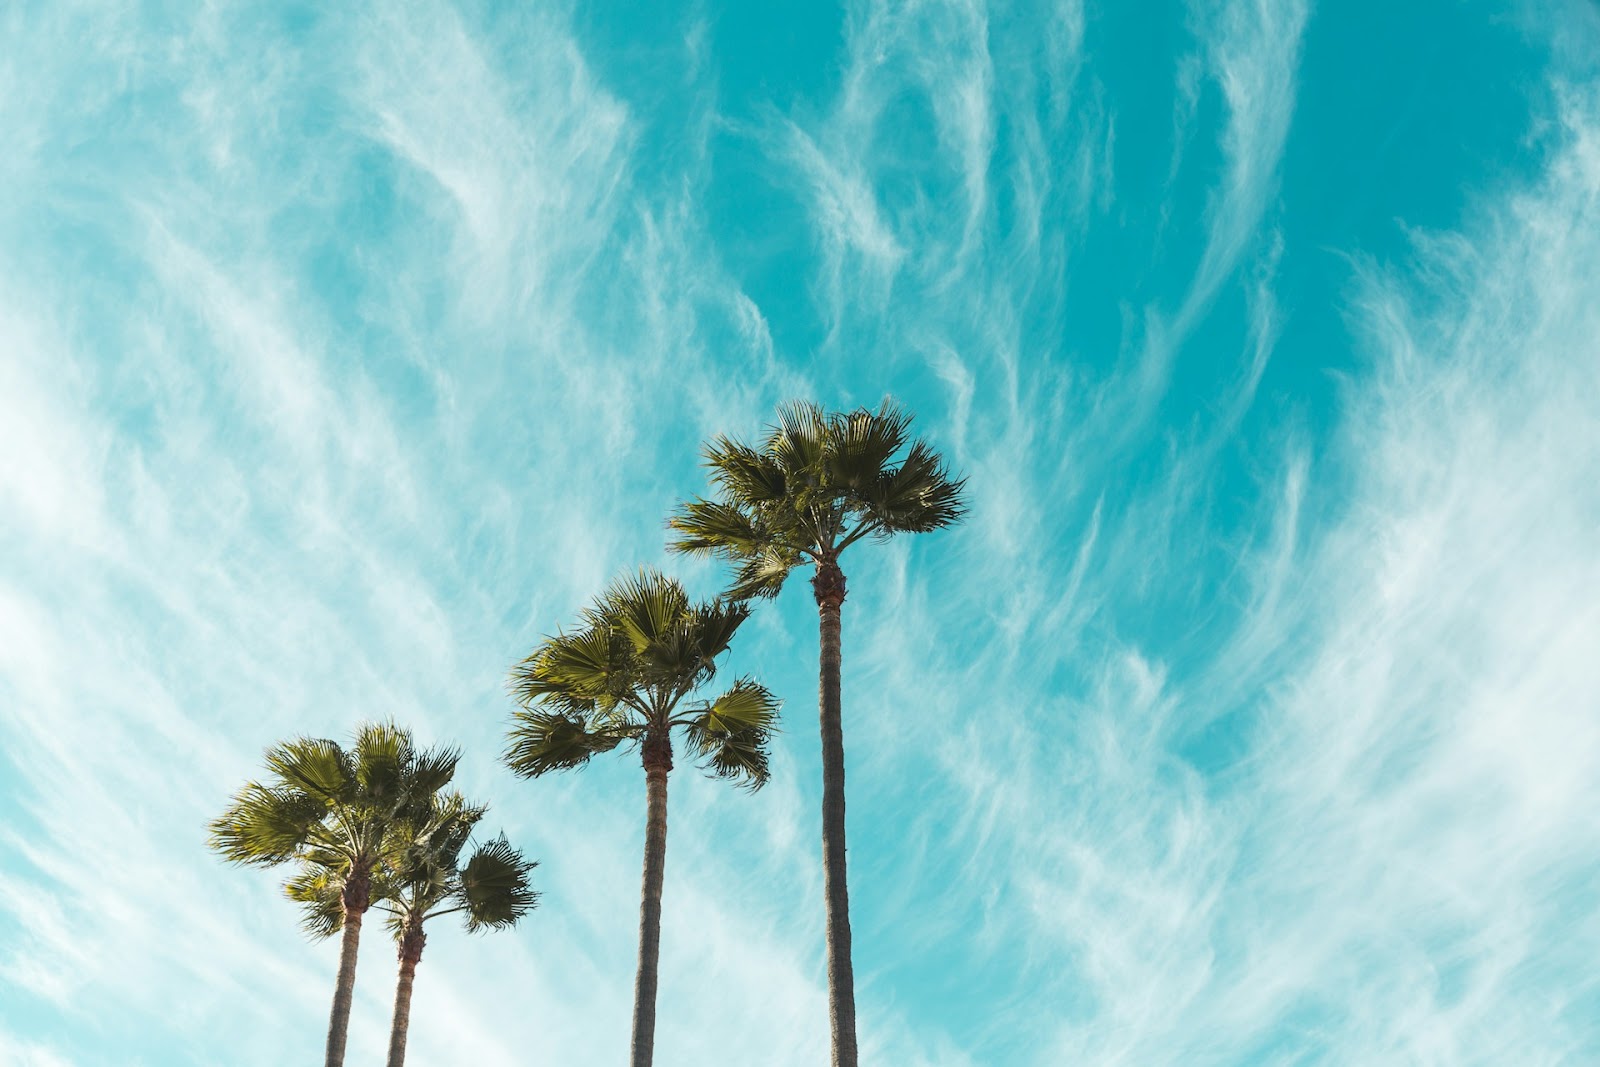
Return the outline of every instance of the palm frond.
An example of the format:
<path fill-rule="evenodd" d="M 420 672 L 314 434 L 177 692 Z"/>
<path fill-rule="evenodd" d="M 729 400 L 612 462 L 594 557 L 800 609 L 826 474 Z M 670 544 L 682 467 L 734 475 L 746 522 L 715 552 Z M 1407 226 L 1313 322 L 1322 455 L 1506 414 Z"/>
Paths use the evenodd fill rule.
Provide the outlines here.
<path fill-rule="evenodd" d="M 625 671 L 630 650 L 622 645 L 608 620 L 602 620 L 601 624 L 548 638 L 513 670 L 511 688 L 520 703 L 547 702 L 552 698 L 573 710 L 609 701 L 617 687 L 617 675 Z"/>
<path fill-rule="evenodd" d="M 529 884 L 529 874 L 537 864 L 524 859 L 519 851 L 511 847 L 503 835 L 477 848 L 460 873 L 460 896 L 466 907 L 467 929 L 473 933 L 485 928 L 500 929 L 513 925 L 537 904 L 538 895 Z"/>
<path fill-rule="evenodd" d="M 759 553 L 769 539 L 758 525 L 754 517 L 739 504 L 698 499 L 683 504 L 678 513 L 669 518 L 668 527 L 680 534 L 668 546 L 673 551 L 692 554 L 714 554 L 737 558 Z"/>
<path fill-rule="evenodd" d="M 286 896 L 302 906 L 301 927 L 314 938 L 325 939 L 342 930 L 345 917 L 343 898 L 344 878 L 327 868 L 307 864 L 283 884 Z"/>
<path fill-rule="evenodd" d="M 741 678 L 725 693 L 714 701 L 701 706 L 687 724 L 686 735 L 690 747 L 709 773 L 720 778 L 735 780 L 753 790 L 767 783 L 770 773 L 767 745 L 775 726 L 780 703 L 769 690 L 747 678 Z"/>
<path fill-rule="evenodd" d="M 460 749 L 452 747 L 434 747 L 415 754 L 407 771 L 409 791 L 418 796 L 430 797 L 449 784 L 453 779 L 461 758 Z"/>
<path fill-rule="evenodd" d="M 383 896 L 380 909 L 386 914 L 388 930 L 399 940 L 413 924 L 420 923 L 430 911 L 459 894 L 461 854 L 470 840 L 471 832 L 487 811 L 485 806 L 470 804 L 457 790 L 432 796 L 426 810 L 402 821 L 396 828 L 389 848 L 374 877 L 374 899 Z"/>
<path fill-rule="evenodd" d="M 761 552 L 748 558 L 741 563 L 725 595 L 729 601 L 742 602 L 757 598 L 771 599 L 777 596 L 791 570 L 804 561 L 798 553 L 773 544 Z"/>
<path fill-rule="evenodd" d="M 393 802 L 405 789 L 405 778 L 415 756 L 410 735 L 391 722 L 367 722 L 358 727 L 350 755 L 356 780 L 367 797 L 383 802 Z"/>
<path fill-rule="evenodd" d="M 616 747 L 626 736 L 623 731 L 615 728 L 591 731 L 584 720 L 564 713 L 535 707 L 519 709 L 513 713 L 514 723 L 510 732 L 510 744 L 503 761 L 517 774 L 524 777 L 534 777 L 553 771 L 580 767 L 596 754 Z"/>
<path fill-rule="evenodd" d="M 224 813 L 209 824 L 208 844 L 230 862 L 243 865 L 272 866 L 294 858 L 306 845 L 309 832 L 327 813 L 327 804 L 322 798 L 294 789 L 271 788 L 251 781 L 237 793 Z"/>
<path fill-rule="evenodd" d="M 785 475 L 789 492 L 785 496 L 793 496 L 795 477 L 813 485 L 821 475 L 828 437 L 827 415 L 819 405 L 808 401 L 792 401 L 779 407 L 775 425 L 771 428 L 765 444 L 767 453 L 776 461 Z"/>
<path fill-rule="evenodd" d="M 347 755 L 335 741 L 318 738 L 299 738 L 275 746 L 267 751 L 265 761 L 269 769 L 288 787 L 318 798 L 330 805 L 345 802 L 357 785 L 354 770 Z"/>
<path fill-rule="evenodd" d="M 707 603 L 696 605 L 686 618 L 686 633 L 697 657 L 710 669 L 717 658 L 727 651 L 737 631 L 750 615 L 750 608 L 746 603 L 717 599 Z"/>
<path fill-rule="evenodd" d="M 662 699 L 670 699 L 666 694 L 685 692 L 699 684 L 705 675 L 714 670 L 714 664 L 702 656 L 691 629 L 692 621 L 688 616 L 682 616 L 665 633 L 640 649 L 637 682 L 650 696 L 646 702 L 657 709 Z"/>
<path fill-rule="evenodd" d="M 956 524 L 965 516 L 966 508 L 963 498 L 965 480 L 952 478 L 941 459 L 925 441 L 917 440 L 899 466 L 880 475 L 867 497 L 869 514 L 885 533 L 910 532 L 928 532 Z"/>
<path fill-rule="evenodd" d="M 650 569 L 643 569 L 637 575 L 624 578 L 614 583 L 602 597 L 606 616 L 632 641 L 635 651 L 642 653 L 653 644 L 668 639 L 689 608 L 689 598 L 679 582 Z"/>
<path fill-rule="evenodd" d="M 832 483 L 850 493 L 863 494 L 871 491 L 886 468 L 904 444 L 911 421 L 910 414 L 887 399 L 876 413 L 863 408 L 829 416 L 826 464 Z"/>
<path fill-rule="evenodd" d="M 474 828 L 486 813 L 487 807 L 469 804 L 458 791 L 433 796 L 425 812 L 399 827 L 396 855 L 391 864 L 397 878 L 403 882 L 432 879 L 436 871 L 453 869 Z"/>
<path fill-rule="evenodd" d="M 709 469 L 712 482 L 719 488 L 726 499 L 744 506 L 757 506 L 783 500 L 787 493 L 785 470 L 772 457 L 722 435 L 716 439 L 704 450 L 704 464 Z"/>

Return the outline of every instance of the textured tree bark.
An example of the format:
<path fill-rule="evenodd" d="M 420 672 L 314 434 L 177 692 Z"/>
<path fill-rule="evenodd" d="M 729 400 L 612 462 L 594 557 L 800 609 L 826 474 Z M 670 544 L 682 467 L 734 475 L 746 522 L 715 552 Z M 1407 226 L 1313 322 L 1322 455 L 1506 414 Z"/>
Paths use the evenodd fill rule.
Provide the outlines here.
<path fill-rule="evenodd" d="M 826 902 L 826 938 L 833 1067 L 857 1067 L 858 1062 L 846 862 L 845 807 L 845 777 L 840 688 L 841 650 L 841 609 L 846 593 L 845 577 L 835 562 L 819 563 L 812 583 L 819 612 L 820 640 L 819 705 L 823 783 L 822 831 L 824 887 Z"/>
<path fill-rule="evenodd" d="M 416 968 L 421 958 L 426 938 L 420 923 L 406 930 L 401 942 L 399 952 L 400 963 L 387 1063 L 387 1067 L 403 1067 L 409 1027 L 409 1011 Z"/>
<path fill-rule="evenodd" d="M 353 992 L 361 928 L 364 915 L 370 903 L 370 874 L 363 866 L 352 870 L 341 895 L 344 912 L 339 973 L 332 1007 L 326 1048 L 325 1067 L 343 1067 Z"/>
<path fill-rule="evenodd" d="M 647 736 L 641 748 L 647 786 L 647 817 L 642 887 L 639 952 L 631 1042 L 631 1067 L 648 1067 L 652 1064 L 658 978 L 661 903 L 667 831 L 667 777 L 672 765 L 670 738 L 664 729 Z"/>

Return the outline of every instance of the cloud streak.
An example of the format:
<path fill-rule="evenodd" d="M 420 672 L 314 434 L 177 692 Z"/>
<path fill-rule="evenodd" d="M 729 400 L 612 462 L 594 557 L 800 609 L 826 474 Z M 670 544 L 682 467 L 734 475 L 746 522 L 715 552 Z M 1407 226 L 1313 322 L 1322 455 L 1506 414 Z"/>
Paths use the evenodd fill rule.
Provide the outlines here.
<path fill-rule="evenodd" d="M 851 5 L 824 98 L 731 130 L 707 100 L 720 63 L 702 12 L 683 46 L 685 125 L 631 102 L 604 73 L 628 44 L 560 11 L 371 4 L 297 21 L 252 8 L 217 9 L 176 30 L 154 9 L 105 19 L 67 5 L 9 16 L 37 45 L 0 60 L 1 177 L 0 320 L 0 796 L 0 1058 L 21 1063 L 281 1061 L 315 1055 L 335 952 L 302 941 L 270 877 L 220 867 L 202 849 L 204 826 L 273 740 L 387 715 L 468 750 L 462 782 L 536 859 L 544 906 L 513 936 L 436 936 L 419 976 L 411 1045 L 419 1062 L 584 1062 L 624 1055 L 644 808 L 639 768 L 619 759 L 534 784 L 501 773 L 505 668 L 617 571 L 663 558 L 660 515 L 703 484 L 694 453 L 712 432 L 755 433 L 778 399 L 810 394 L 833 406 L 899 396 L 970 479 L 975 513 L 962 532 L 852 551 L 845 654 L 854 919 L 864 1048 L 894 1064 L 1573 1063 L 1600 1049 L 1589 969 L 1600 934 L 1584 892 L 1600 874 L 1596 809 L 1599 479 L 1600 98 L 1586 79 L 1549 70 L 1526 179 L 1482 189 L 1456 233 L 1415 234 L 1405 260 L 1375 261 L 1352 236 L 1342 280 L 1351 369 L 1290 381 L 1276 354 L 1297 314 L 1283 289 L 1302 261 L 1278 186 L 1311 21 L 1304 3 L 1196 7 L 1171 56 L 1177 102 L 1129 97 L 1108 20 L 1092 9 L 925 1 Z M 813 728 L 815 620 L 801 588 L 754 618 L 728 670 L 757 672 L 789 699 L 773 785 L 750 797 L 681 770 L 672 781 L 659 1062 L 815 1063 L 826 1054 Z M 776 260 L 784 293 L 753 267 L 713 195 L 730 140 L 762 157 L 773 231 L 813 236 Z M 392 977 L 390 949 L 374 936 L 362 956 L 353 1056 L 382 1048 Z M 1325 433 L 1295 421 L 1302 399 L 1328 405 Z"/>

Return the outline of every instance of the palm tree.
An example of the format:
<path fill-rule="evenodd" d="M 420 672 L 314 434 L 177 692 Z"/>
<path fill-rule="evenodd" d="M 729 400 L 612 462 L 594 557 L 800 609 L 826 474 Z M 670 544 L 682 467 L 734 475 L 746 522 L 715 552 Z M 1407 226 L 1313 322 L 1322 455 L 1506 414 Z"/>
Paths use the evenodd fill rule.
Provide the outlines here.
<path fill-rule="evenodd" d="M 421 820 L 400 826 L 390 861 L 373 874 L 373 909 L 384 913 L 398 946 L 399 970 L 387 1067 L 403 1067 L 409 1028 L 410 1001 L 416 972 L 426 941 L 425 922 L 449 914 L 461 914 L 468 932 L 511 927 L 536 904 L 538 895 L 529 886 L 528 875 L 537 864 L 526 860 L 502 836 L 476 847 L 463 865 L 460 859 L 487 808 L 469 805 L 459 792 L 437 795 Z M 290 882 L 290 896 L 307 903 L 309 912 L 324 926 L 336 929 L 340 918 L 339 893 L 321 871 L 307 871 L 304 877 Z"/>
<path fill-rule="evenodd" d="M 844 550 L 862 539 L 886 540 L 896 534 L 928 532 L 958 523 L 964 515 L 963 479 L 952 478 L 940 456 L 923 439 L 907 440 L 912 416 L 888 401 L 875 411 L 829 412 L 810 402 L 783 405 L 759 450 L 722 435 L 703 451 L 716 497 L 686 502 L 668 521 L 678 535 L 671 545 L 675 551 L 720 556 L 737 568 L 728 596 L 735 602 L 775 597 L 793 568 L 813 565 L 812 588 L 820 619 L 819 709 L 823 778 L 822 834 L 832 1055 L 835 1067 L 857 1067 L 857 1047 L 846 868 L 844 766 L 840 697 L 840 618 L 847 585 L 838 559 Z"/>
<path fill-rule="evenodd" d="M 249 781 L 221 816 L 210 823 L 209 845 L 232 863 L 264 867 L 296 862 L 299 872 L 285 885 L 290 897 L 306 905 L 303 925 L 313 936 L 326 937 L 342 930 L 340 963 L 326 1046 L 325 1067 L 341 1067 L 344 1057 L 362 921 L 374 898 L 374 881 L 393 854 L 405 826 L 427 816 L 436 794 L 452 779 L 460 754 L 447 748 L 417 751 L 408 732 L 390 724 L 363 724 L 348 751 L 330 739 L 298 738 L 267 750 L 268 782 Z"/>
<path fill-rule="evenodd" d="M 717 600 L 694 604 L 677 581 L 648 570 L 616 582 L 582 614 L 578 629 L 547 638 L 512 671 L 511 685 L 518 703 L 505 762 L 518 774 L 529 778 L 584 765 L 593 756 L 625 743 L 638 745 L 646 778 L 647 812 L 638 963 L 631 1040 L 631 1067 L 648 1067 L 652 1063 L 660 935 L 660 915 L 667 828 L 667 777 L 673 765 L 672 731 L 680 729 L 686 746 L 710 774 L 755 789 L 769 779 L 767 741 L 775 726 L 778 703 L 771 693 L 749 678 L 739 678 L 715 700 L 689 699 L 715 676 L 715 660 L 726 650 L 749 608 Z"/>

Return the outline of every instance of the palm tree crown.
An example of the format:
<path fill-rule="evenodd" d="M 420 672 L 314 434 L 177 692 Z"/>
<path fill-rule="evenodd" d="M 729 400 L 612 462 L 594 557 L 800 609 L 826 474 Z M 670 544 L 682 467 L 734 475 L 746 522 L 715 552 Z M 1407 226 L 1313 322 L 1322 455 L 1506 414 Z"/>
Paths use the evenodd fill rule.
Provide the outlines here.
<path fill-rule="evenodd" d="M 428 805 L 392 828 L 386 862 L 374 869 L 371 880 L 372 909 L 385 914 L 389 928 L 398 942 L 428 920 L 448 914 L 461 914 L 468 933 L 509 928 L 536 905 L 538 897 L 527 878 L 537 862 L 525 860 L 502 836 L 477 846 L 464 864 L 460 861 L 476 826 L 486 813 L 486 807 L 469 805 L 459 792 L 436 794 Z M 307 864 L 286 885 L 287 895 L 304 905 L 303 926 L 316 936 L 328 936 L 340 928 L 342 917 L 341 897 L 337 880 L 328 876 L 326 867 Z"/>
<path fill-rule="evenodd" d="M 425 819 L 439 792 L 452 780 L 460 755 L 452 749 L 416 750 L 409 733 L 391 724 L 364 724 L 349 750 L 329 739 L 301 738 L 274 746 L 266 752 L 267 782 L 247 782 L 221 816 L 210 823 L 209 844 L 230 862 L 258 867 L 294 863 L 298 871 L 285 885 L 288 896 L 304 905 L 303 925 L 313 936 L 324 937 L 343 931 L 340 967 L 330 1019 L 325 1064 L 336 1067 L 343 1063 L 362 918 L 374 899 L 374 879 L 383 877 L 405 837 L 405 828 Z"/>
<path fill-rule="evenodd" d="M 392 871 L 384 880 L 382 899 L 375 907 L 389 916 L 389 926 L 398 939 L 427 920 L 451 914 L 460 914 L 468 933 L 509 928 L 537 904 L 539 894 L 532 890 L 528 879 L 537 862 L 528 861 L 501 836 L 475 846 L 463 864 L 462 857 L 471 841 L 472 832 L 487 811 L 484 807 L 468 805 L 458 792 L 438 796 L 427 819 L 420 825 L 410 826 Z"/>
<path fill-rule="evenodd" d="M 311 893 L 312 881 L 338 888 L 342 905 L 358 886 L 370 904 L 371 879 L 379 864 L 392 854 L 401 828 L 426 816 L 435 802 L 435 795 L 452 780 L 460 755 L 453 749 L 416 750 L 409 733 L 391 724 L 364 724 L 349 750 L 329 739 L 301 738 L 274 746 L 266 752 L 269 781 L 251 781 L 237 793 L 226 811 L 210 824 L 209 844 L 230 863 L 268 867 L 296 861 L 302 869 L 286 886 L 291 897 L 307 905 L 303 923 L 313 935 L 328 936 L 340 930 L 343 910 L 329 914 L 325 894 Z"/>
<path fill-rule="evenodd" d="M 783 406 L 759 449 L 724 436 L 714 439 L 703 452 L 717 498 L 688 501 L 668 522 L 678 535 L 670 546 L 678 552 L 719 555 L 737 567 L 728 596 L 735 601 L 776 596 L 792 568 L 808 562 L 817 565 L 820 581 L 846 547 L 864 538 L 886 539 L 897 533 L 929 532 L 958 523 L 966 512 L 962 496 L 965 480 L 953 478 L 937 453 L 922 439 L 907 441 L 912 416 L 887 400 L 877 411 L 826 412 L 814 403 L 796 402 Z"/>
<path fill-rule="evenodd" d="M 506 763 L 524 778 L 584 765 L 591 757 L 626 742 L 639 744 L 647 761 L 663 754 L 670 769 L 669 731 L 680 727 L 690 749 L 711 774 L 756 789 L 769 779 L 767 744 L 775 725 L 778 702 L 769 691 L 749 678 L 739 678 L 715 700 L 686 700 L 716 674 L 716 658 L 726 651 L 749 608 L 718 600 L 693 604 L 678 581 L 647 570 L 616 582 L 581 615 L 579 628 L 546 639 L 512 671 L 512 691 L 518 702 Z"/>

